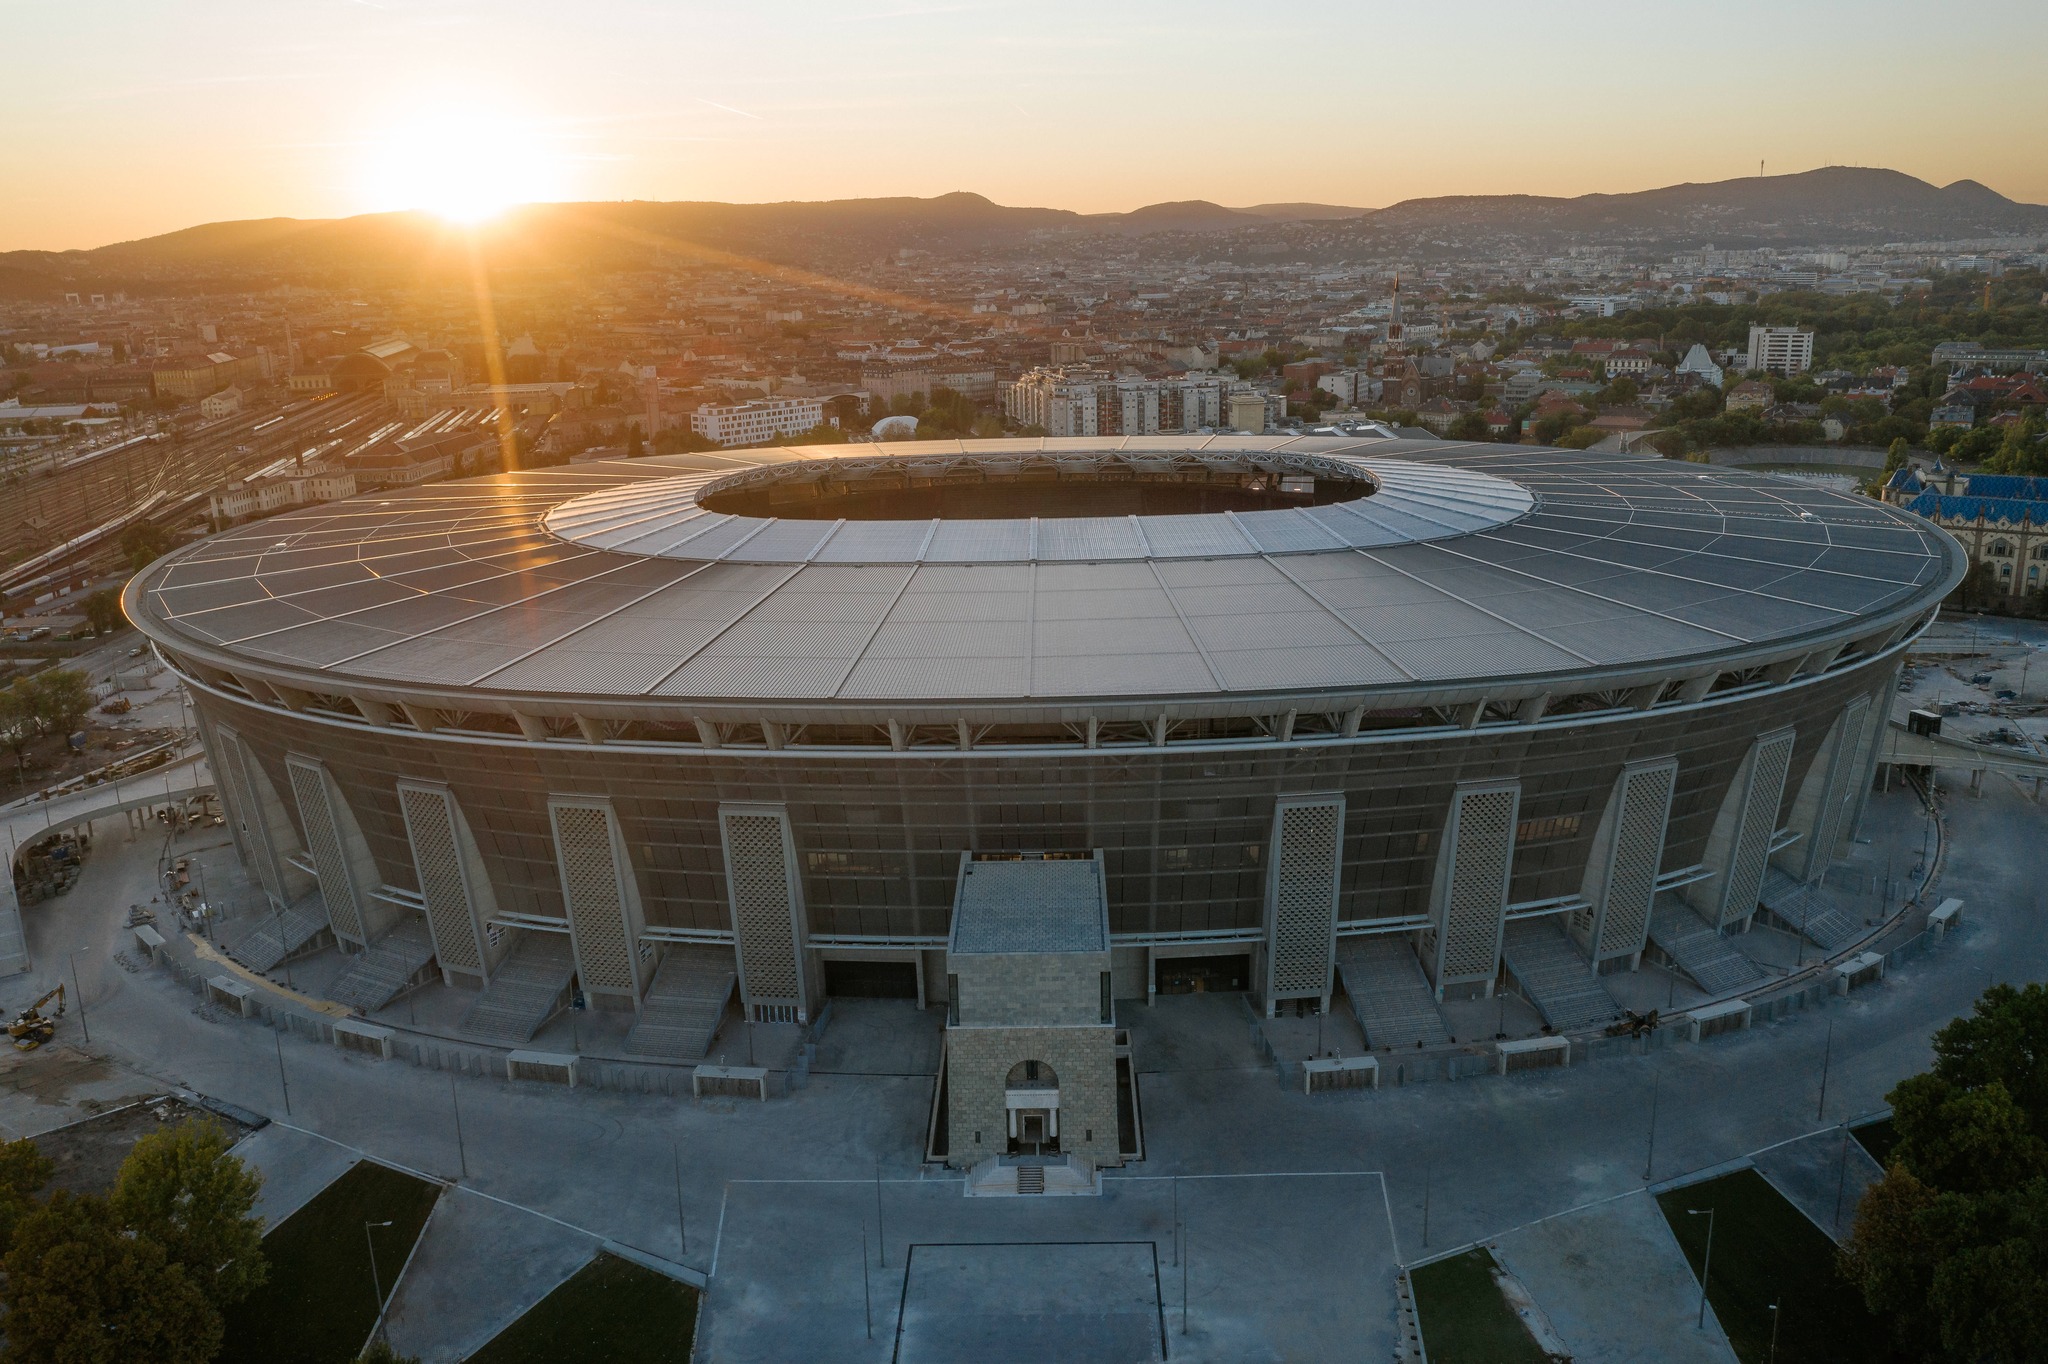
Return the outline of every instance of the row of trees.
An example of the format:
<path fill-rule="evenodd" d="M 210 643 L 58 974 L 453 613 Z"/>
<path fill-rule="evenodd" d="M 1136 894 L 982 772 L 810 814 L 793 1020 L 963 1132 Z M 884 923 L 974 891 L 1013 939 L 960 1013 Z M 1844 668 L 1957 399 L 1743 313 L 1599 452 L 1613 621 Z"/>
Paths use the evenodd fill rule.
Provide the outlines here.
<path fill-rule="evenodd" d="M 94 697 L 85 674 L 73 669 L 54 668 L 17 679 L 0 691 L 0 741 L 16 758 L 18 771 L 24 767 L 26 752 L 38 739 L 51 735 L 68 735 L 76 730 L 92 707 Z"/>
<path fill-rule="evenodd" d="M 228 1137 L 215 1123 L 190 1122 L 145 1136 L 124 1160 L 111 1193 L 101 1196 L 59 1190 L 42 1197 L 55 1168 L 31 1140 L 0 1145 L 0 1263 L 4 1267 L 4 1364 L 124 1364 L 144 1359 L 159 1364 L 207 1364 L 223 1341 L 223 1311 L 264 1283 L 267 1273 L 255 1203 L 262 1179 L 229 1152 Z"/>
<path fill-rule="evenodd" d="M 1996 985 L 1979 998 L 1971 1015 L 1951 1022 L 1934 1036 L 1934 1064 L 1929 1071 L 1903 1081 L 1888 1094 L 1896 1140 L 1883 1177 L 1866 1192 L 1839 1260 L 1843 1272 L 1860 1287 L 1871 1312 L 1890 1323 L 1902 1348 L 1916 1358 L 1988 1364 L 2015 1364 L 2039 1360 L 2048 1349 L 2048 987 Z"/>

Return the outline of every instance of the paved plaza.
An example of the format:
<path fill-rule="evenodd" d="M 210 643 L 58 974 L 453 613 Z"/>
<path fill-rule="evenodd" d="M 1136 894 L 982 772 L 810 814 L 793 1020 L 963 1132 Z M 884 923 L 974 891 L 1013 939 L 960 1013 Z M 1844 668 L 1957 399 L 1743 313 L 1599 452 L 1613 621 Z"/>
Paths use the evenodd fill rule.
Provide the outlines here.
<path fill-rule="evenodd" d="M 1688 1275 L 1642 1195 L 1652 1085 L 1658 1090 L 1654 1181 L 1749 1159 L 1824 1229 L 1875 1171 L 1858 1146 L 1841 1147 L 1840 1122 L 1879 1110 L 1887 1088 L 1928 1061 L 1928 1036 L 1991 982 L 2048 976 L 2040 816 L 2029 784 L 1994 776 L 1980 798 L 1958 788 L 1947 799 L 1951 848 L 1940 893 L 1967 901 L 1966 922 L 1950 941 L 1847 997 L 1741 1034 L 1567 1070 L 1305 1097 L 1254 1046 L 1248 1013 L 1233 996 L 1185 996 L 1119 1007 L 1136 1047 L 1147 1159 L 1106 1175 L 1100 1198 L 964 1198 L 960 1181 L 922 1168 L 935 1028 L 901 1027 L 914 1005 L 841 1000 L 807 1086 L 767 1103 L 677 1099 L 485 1080 L 368 1059 L 203 1008 L 164 973 L 120 964 L 125 907 L 151 899 L 163 835 L 105 830 L 76 891 L 25 912 L 35 971 L 0 985 L 0 1005 L 13 1010 L 75 968 L 85 995 L 53 1047 L 0 1062 L 0 1123 L 10 1135 L 43 1132 L 115 1102 L 182 1086 L 280 1119 L 242 1147 L 269 1179 L 262 1212 L 279 1219 L 361 1155 L 457 1184 L 394 1306 L 393 1336 L 430 1359 L 452 1359 L 503 1325 L 607 1242 L 710 1285 L 698 1350 L 708 1360 L 943 1358 L 978 1317 L 1009 1317 L 1034 1340 L 1103 1339 L 1097 1358 L 1140 1357 L 1134 1303 L 1149 1293 L 1172 1359 L 1391 1358 L 1397 1342 L 1394 1281 L 1401 1266 L 1464 1244 L 1492 1241 L 1584 1359 L 1724 1358 L 1713 1341 L 1682 1334 Z M 1866 843 L 1834 879 L 1882 883 L 1885 860 L 1917 852 L 1922 819 L 1909 794 L 1874 797 Z M 1124 1248 L 1099 1297 L 1073 1296 L 1055 1259 L 958 1248 L 1052 1243 Z M 1265 1024 L 1276 1051 L 1356 1048 L 1356 1026 L 1343 1014 Z M 517 1273 L 471 1269 L 480 1246 L 515 1245 L 529 1264 Z M 949 1312 L 939 1285 L 983 1306 Z M 1156 1256 L 1156 1290 L 1141 1267 Z"/>

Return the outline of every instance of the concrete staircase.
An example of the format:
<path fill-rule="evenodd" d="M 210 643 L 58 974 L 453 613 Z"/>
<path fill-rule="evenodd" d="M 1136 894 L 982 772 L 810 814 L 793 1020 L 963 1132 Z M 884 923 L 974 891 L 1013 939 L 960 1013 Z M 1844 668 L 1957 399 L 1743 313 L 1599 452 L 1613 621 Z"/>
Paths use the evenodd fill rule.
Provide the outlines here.
<path fill-rule="evenodd" d="M 461 1032 L 480 1039 L 505 1045 L 523 1045 L 551 1018 L 567 1005 L 574 972 L 573 948 L 567 934 L 514 929 L 520 940 L 494 971 L 489 985 L 479 994 L 459 1026 Z"/>
<path fill-rule="evenodd" d="M 627 1052 L 676 1060 L 697 1060 L 706 1054 L 736 986 L 736 960 L 732 948 L 694 945 L 669 945 L 642 1002 L 640 1013 L 624 1043 Z"/>
<path fill-rule="evenodd" d="M 1042 1156 L 1012 1156 L 990 1157 L 979 1162 L 967 1173 L 965 1193 L 970 1197 L 1057 1196 L 1095 1196 L 1102 1192 L 1101 1176 L 1091 1160 L 1079 1154 Z"/>
<path fill-rule="evenodd" d="M 1620 1011 L 1589 963 L 1563 929 L 1560 915 L 1507 924 L 1503 951 L 1505 962 L 1524 992 L 1550 1026 L 1559 1033 L 1578 1031 L 1612 1021 Z"/>
<path fill-rule="evenodd" d="M 1847 946 L 1867 931 L 1859 916 L 1843 907 L 1832 894 L 1819 885 L 1803 883 L 1774 867 L 1767 870 L 1760 902 L 1779 921 L 1828 951 Z"/>
<path fill-rule="evenodd" d="M 408 914 L 367 949 L 355 955 L 346 969 L 328 986 L 326 997 L 366 1015 L 381 1009 L 412 987 L 435 956 L 429 929 L 424 918 Z"/>
<path fill-rule="evenodd" d="M 1376 935 L 1339 939 L 1337 972 L 1371 1048 L 1449 1045 L 1450 1036 L 1422 966 L 1403 935 Z"/>
<path fill-rule="evenodd" d="M 303 898 L 281 913 L 262 916 L 248 931 L 226 947 L 228 953 L 244 965 L 259 973 L 267 973 L 289 958 L 295 957 L 330 927 L 324 904 L 316 891 Z"/>
<path fill-rule="evenodd" d="M 1739 952 L 1674 892 L 1659 893 L 1654 901 L 1649 932 L 1650 940 L 1702 989 L 1715 996 L 1735 991 L 1765 979 L 1762 971 Z"/>

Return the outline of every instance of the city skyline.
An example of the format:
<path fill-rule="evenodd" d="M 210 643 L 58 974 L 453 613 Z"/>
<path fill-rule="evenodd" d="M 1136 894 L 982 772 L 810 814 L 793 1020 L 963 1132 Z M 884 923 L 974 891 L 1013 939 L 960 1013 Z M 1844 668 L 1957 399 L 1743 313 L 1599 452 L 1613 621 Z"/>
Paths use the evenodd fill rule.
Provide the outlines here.
<path fill-rule="evenodd" d="M 635 199 L 770 202 L 977 191 L 1000 203 L 1101 212 L 1198 197 L 1225 204 L 1312 201 L 1369 207 L 1442 194 L 1619 192 L 1838 164 L 1886 165 L 1938 184 L 1971 178 L 2019 201 L 2048 201 L 2048 164 L 2017 139 L 1956 137 L 1957 127 L 2024 126 L 2048 114 L 2048 95 L 2025 80 L 2021 45 L 1985 50 L 1972 33 L 1929 28 L 1897 41 L 1920 13 L 1895 4 L 1864 10 L 1853 25 L 1818 6 L 1735 6 L 1708 32 L 1680 13 L 1632 15 L 1625 28 L 1570 8 L 1533 27 L 1505 7 L 1481 5 L 1444 17 L 1382 7 L 1299 6 L 1265 43 L 1243 13 L 1212 5 L 1127 7 L 1111 17 L 1063 6 L 898 5 L 858 13 L 802 3 L 734 15 L 705 8 L 608 5 L 570 16 L 536 6 L 457 3 L 220 3 L 195 15 L 119 1 L 90 11 L 15 8 L 18 50 L 46 56 L 16 71 L 3 107 L 16 134 L 0 152 L 0 249 L 81 249 L 213 221 L 278 216 L 325 218 L 412 207 L 473 219 L 515 202 Z M 2024 11 L 2000 4 L 1978 17 L 1995 28 Z M 760 57 L 711 63 L 692 55 L 710 50 Z"/>

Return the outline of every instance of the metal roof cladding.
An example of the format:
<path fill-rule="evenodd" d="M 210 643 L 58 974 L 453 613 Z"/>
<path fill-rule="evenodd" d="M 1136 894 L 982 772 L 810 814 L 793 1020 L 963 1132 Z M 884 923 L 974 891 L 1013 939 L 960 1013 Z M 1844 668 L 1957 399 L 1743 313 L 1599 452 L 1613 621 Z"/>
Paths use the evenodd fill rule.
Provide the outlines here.
<path fill-rule="evenodd" d="M 1423 689 L 1494 679 L 1639 671 L 1851 638 L 1933 607 L 1963 572 L 1960 547 L 1926 521 L 1878 501 L 1787 479 L 1651 458 L 1488 444 L 1320 437 L 1157 436 L 749 449 L 537 470 L 350 499 L 235 528 L 153 564 L 129 590 L 137 620 L 166 645 L 254 670 L 363 686 L 645 701 L 824 703 L 829 708 L 915 702 L 1013 704 Z M 697 505 L 706 487 L 758 484 L 767 467 L 835 461 L 1085 460 L 1115 458 L 1335 466 L 1376 488 L 1369 497 L 1311 507 L 1198 515 L 903 521 L 726 516 Z"/>

